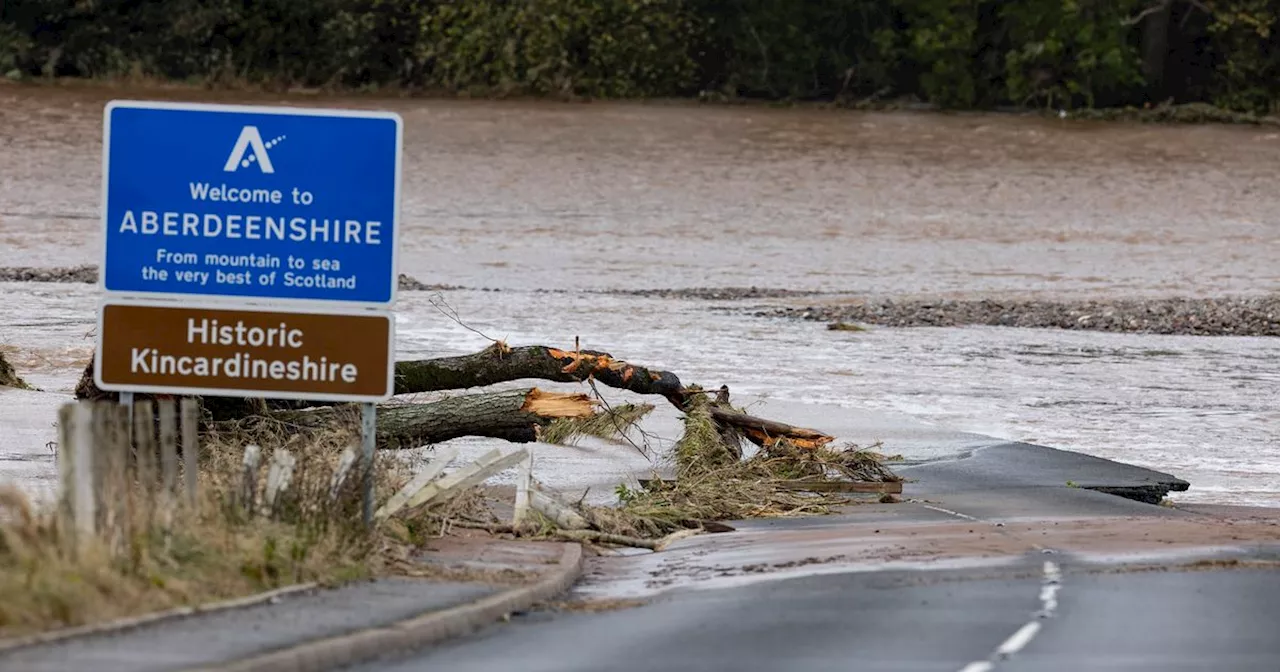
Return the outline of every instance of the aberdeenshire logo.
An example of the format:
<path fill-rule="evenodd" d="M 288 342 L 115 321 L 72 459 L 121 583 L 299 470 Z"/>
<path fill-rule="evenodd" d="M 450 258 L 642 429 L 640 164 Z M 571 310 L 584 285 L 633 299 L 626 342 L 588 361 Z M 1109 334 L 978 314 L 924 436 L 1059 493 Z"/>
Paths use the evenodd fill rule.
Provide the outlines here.
<path fill-rule="evenodd" d="M 286 136 L 282 135 L 264 143 L 257 126 L 245 126 L 242 130 L 236 143 L 224 167 L 224 172 L 234 172 L 241 168 L 246 168 L 256 162 L 263 173 L 270 174 L 275 172 L 267 151 L 284 140 Z M 253 152 L 246 157 L 246 151 Z"/>

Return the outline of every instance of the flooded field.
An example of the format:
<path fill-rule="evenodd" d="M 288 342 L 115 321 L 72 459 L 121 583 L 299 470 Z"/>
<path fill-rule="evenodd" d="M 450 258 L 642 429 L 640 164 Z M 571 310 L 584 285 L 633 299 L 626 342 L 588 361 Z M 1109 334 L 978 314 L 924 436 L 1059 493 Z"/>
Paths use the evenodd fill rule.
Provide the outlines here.
<path fill-rule="evenodd" d="M 402 270 L 424 282 L 504 291 L 453 290 L 442 295 L 473 326 L 513 344 L 573 342 L 676 371 L 685 379 L 778 398 L 899 412 L 952 428 L 1071 449 L 1166 470 L 1193 483 L 1184 500 L 1280 505 L 1280 458 L 1277 454 L 1280 341 L 1266 338 L 1159 336 L 984 327 L 827 332 L 822 324 L 752 317 L 747 312 L 789 300 L 707 301 L 584 293 L 575 290 L 751 286 L 885 296 L 1027 296 L 1060 298 L 1255 295 L 1280 290 L 1280 189 L 1280 135 L 1274 129 L 1100 124 L 982 115 L 883 114 L 690 105 L 556 104 L 293 98 L 288 103 L 393 108 L 406 119 Z M 163 97 L 155 91 L 55 90 L 0 86 L 0 266 L 67 266 L 97 262 L 101 108 L 109 97 Z M 0 311 L 0 342 L 32 383 L 67 391 L 89 353 L 95 292 L 90 285 L 7 283 Z M 486 341 L 442 316 L 423 293 L 407 292 L 399 304 L 401 356 L 431 356 L 476 350 Z M 279 102 L 282 98 L 240 97 L 235 102 Z"/>

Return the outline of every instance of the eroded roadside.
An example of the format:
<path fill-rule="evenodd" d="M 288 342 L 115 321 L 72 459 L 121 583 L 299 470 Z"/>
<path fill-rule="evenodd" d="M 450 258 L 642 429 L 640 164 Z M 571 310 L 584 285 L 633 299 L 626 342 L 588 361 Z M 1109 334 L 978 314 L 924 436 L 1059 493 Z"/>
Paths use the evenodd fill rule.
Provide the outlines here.
<path fill-rule="evenodd" d="M 1276 564 L 1267 560 L 1242 560 L 1237 557 L 1266 548 L 1280 549 L 1280 510 L 1225 507 L 1212 513 L 1172 510 L 1149 516 L 1080 517 L 965 520 L 946 510 L 917 500 L 893 505 L 865 505 L 845 517 L 756 522 L 728 534 L 706 535 L 678 542 L 662 553 L 591 558 L 584 580 L 575 591 L 581 601 L 646 599 L 674 590 L 706 590 L 815 575 L 896 570 L 937 570 L 967 568 L 1005 568 L 1017 565 L 1027 554 L 1066 557 L 1107 567 L 1175 568 L 1217 557 L 1203 569 Z"/>

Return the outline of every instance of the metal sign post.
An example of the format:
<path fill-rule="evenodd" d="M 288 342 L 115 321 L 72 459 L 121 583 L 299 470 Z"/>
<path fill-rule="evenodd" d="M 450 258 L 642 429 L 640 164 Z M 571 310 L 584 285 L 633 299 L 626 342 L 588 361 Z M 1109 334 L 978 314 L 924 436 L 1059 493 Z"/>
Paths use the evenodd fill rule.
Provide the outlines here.
<path fill-rule="evenodd" d="M 376 405 L 372 403 L 364 403 L 362 407 L 362 421 L 361 425 L 363 478 L 362 487 L 362 504 L 363 520 L 366 526 L 371 525 L 374 511 L 374 499 L 373 486 L 376 434 Z"/>

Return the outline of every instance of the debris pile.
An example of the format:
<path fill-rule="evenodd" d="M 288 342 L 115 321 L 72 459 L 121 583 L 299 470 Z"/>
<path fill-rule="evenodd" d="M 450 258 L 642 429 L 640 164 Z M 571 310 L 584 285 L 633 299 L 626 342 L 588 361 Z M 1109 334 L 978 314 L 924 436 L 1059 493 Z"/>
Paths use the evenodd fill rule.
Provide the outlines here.
<path fill-rule="evenodd" d="M 457 453 L 444 447 L 428 467 L 378 514 L 392 515 L 403 508 L 416 509 L 405 517 L 432 521 L 433 531 L 441 533 L 451 526 L 484 529 L 494 533 L 530 538 L 560 538 L 596 544 L 625 545 L 660 551 L 669 542 L 692 534 L 733 530 L 721 521 L 751 518 L 824 514 L 855 501 L 848 493 L 859 491 L 870 493 L 901 492 L 901 479 L 885 466 L 885 456 L 851 446 L 841 449 L 828 447 L 802 448 L 785 439 L 768 442 L 749 458 L 741 458 L 743 436 L 728 437 L 714 421 L 712 401 L 698 396 L 684 418 L 685 432 L 670 456 L 675 462 L 676 479 L 654 478 L 642 481 L 639 490 L 619 485 L 617 506 L 592 506 L 570 501 L 532 476 L 532 456 L 524 448 L 502 457 L 498 450 L 436 482 L 435 488 L 428 485 Z M 520 465 L 514 515 L 509 522 L 500 519 L 489 509 L 475 506 L 474 492 L 464 490 L 515 464 Z M 625 406 L 602 414 L 552 438 L 567 438 L 577 431 L 614 439 L 650 410 L 640 406 Z M 468 498 L 466 507 L 449 505 L 453 497 Z M 621 416 L 608 420 L 610 412 Z"/>
<path fill-rule="evenodd" d="M 884 466 L 881 456 L 854 448 L 834 449 L 832 435 L 751 415 L 731 404 L 727 385 L 713 391 L 682 383 L 673 373 L 626 362 L 599 351 L 531 346 L 513 347 L 498 341 L 471 355 L 396 362 L 394 401 L 379 406 L 376 429 L 378 449 L 391 450 L 441 445 L 434 461 L 383 506 L 378 519 L 403 527 L 412 536 L 444 533 L 453 524 L 527 536 L 551 536 L 654 548 L 665 535 L 725 527 L 716 521 L 758 517 L 825 513 L 854 500 L 849 493 L 887 494 L 901 492 L 901 481 Z M 602 507 L 569 502 L 531 477 L 530 451 L 492 452 L 446 476 L 443 471 L 454 458 L 445 442 L 463 436 L 497 437 L 514 443 L 569 443 L 584 435 L 619 439 L 655 408 L 650 404 L 610 406 L 600 397 L 530 388 L 472 392 L 474 388 L 531 379 L 588 384 L 594 392 L 596 383 L 637 394 L 662 397 L 683 414 L 684 432 L 668 459 L 674 461 L 675 480 L 649 479 L 638 489 L 618 486 L 618 506 Z M 353 405 L 254 399 L 218 399 L 205 404 L 204 432 L 236 434 L 267 425 L 290 435 L 312 435 L 358 426 L 359 415 Z M 457 504 L 488 477 L 523 464 L 515 517 L 506 522 Z M 89 367 L 76 391 L 80 398 L 110 398 L 110 393 L 95 389 Z M 440 397 L 439 393 L 467 389 L 468 394 Z M 756 452 L 748 457 L 743 449 L 753 446 Z"/>

